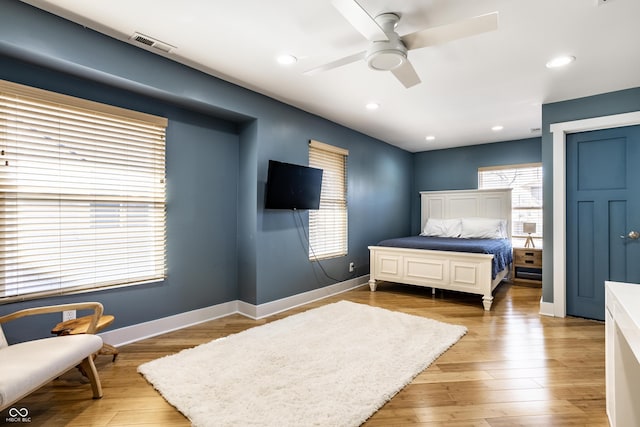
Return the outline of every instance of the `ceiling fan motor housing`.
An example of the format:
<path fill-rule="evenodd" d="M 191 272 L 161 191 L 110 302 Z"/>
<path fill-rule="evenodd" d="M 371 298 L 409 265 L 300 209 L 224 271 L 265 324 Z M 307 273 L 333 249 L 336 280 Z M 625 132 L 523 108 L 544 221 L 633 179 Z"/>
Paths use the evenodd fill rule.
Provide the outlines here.
<path fill-rule="evenodd" d="M 373 41 L 366 53 L 365 57 L 369 68 L 376 70 L 385 71 L 392 70 L 400 66 L 407 61 L 407 49 L 400 37 L 395 31 L 395 29 L 400 18 L 396 13 L 386 13 L 377 16 L 375 19 L 387 36 L 389 40 Z"/>

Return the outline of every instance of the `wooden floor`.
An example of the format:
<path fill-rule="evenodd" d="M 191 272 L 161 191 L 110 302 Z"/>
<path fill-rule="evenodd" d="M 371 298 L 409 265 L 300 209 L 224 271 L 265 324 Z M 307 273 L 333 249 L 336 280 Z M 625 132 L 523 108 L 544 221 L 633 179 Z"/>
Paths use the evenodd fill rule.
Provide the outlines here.
<path fill-rule="evenodd" d="M 92 401 L 89 387 L 75 369 L 13 406 L 28 409 L 32 425 L 63 426 L 128 426 L 132 425 L 189 426 L 188 420 L 166 402 L 136 371 L 137 366 L 144 362 L 295 313 L 342 299 L 373 305 L 466 326 L 469 332 L 463 338 L 369 419 L 365 426 L 510 426 L 608 426 L 605 411 L 604 323 L 575 318 L 557 319 L 538 315 L 541 289 L 503 284 L 498 287 L 491 313 L 482 310 L 481 297 L 440 291 L 433 297 L 429 289 L 382 283 L 374 294 L 365 287 L 282 313 L 264 320 L 256 321 L 235 315 L 122 347 L 116 363 L 108 356 L 99 356 L 96 362 L 102 381 L 105 396 L 100 400 Z M 0 421 L 5 422 L 6 409 Z M 215 369 L 215 359 L 210 364 Z"/>

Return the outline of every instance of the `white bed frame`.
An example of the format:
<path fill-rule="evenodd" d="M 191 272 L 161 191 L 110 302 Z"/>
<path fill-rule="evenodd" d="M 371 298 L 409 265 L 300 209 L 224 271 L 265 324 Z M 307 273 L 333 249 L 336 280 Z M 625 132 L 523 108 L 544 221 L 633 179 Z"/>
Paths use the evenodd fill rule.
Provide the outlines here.
<path fill-rule="evenodd" d="M 445 289 L 482 295 L 484 309 L 489 311 L 493 301 L 492 291 L 506 277 L 510 270 L 509 265 L 492 280 L 492 254 L 485 254 L 374 246 L 369 246 L 370 254 L 370 278 L 369 283 L 371 291 L 376 290 L 378 280 L 428 287 L 435 289 Z M 421 192 L 421 231 L 429 217 L 443 219 L 470 217 L 497 218 L 506 219 L 508 235 L 511 239 L 511 189 L 467 190 Z"/>

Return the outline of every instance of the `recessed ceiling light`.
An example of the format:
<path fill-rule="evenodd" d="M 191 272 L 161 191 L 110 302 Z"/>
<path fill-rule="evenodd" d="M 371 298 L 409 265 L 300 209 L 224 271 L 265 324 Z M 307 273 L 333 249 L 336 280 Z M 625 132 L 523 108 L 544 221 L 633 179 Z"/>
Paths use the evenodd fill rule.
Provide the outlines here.
<path fill-rule="evenodd" d="M 369 102 L 371 103 L 366 104 L 366 109 L 369 110 L 377 110 L 380 106 L 379 104 L 374 102 Z"/>
<path fill-rule="evenodd" d="M 547 62 L 546 65 L 547 68 L 557 68 L 565 66 L 573 62 L 576 58 L 573 56 L 559 56 Z"/>
<path fill-rule="evenodd" d="M 291 65 L 297 62 L 297 58 L 294 56 L 290 54 L 282 54 L 277 57 L 277 62 L 282 65 Z"/>
<path fill-rule="evenodd" d="M 428 141 L 432 141 L 435 140 L 435 136 L 431 135 L 427 136 L 424 138 Z"/>
<path fill-rule="evenodd" d="M 504 129 L 504 127 L 500 125 L 496 125 L 491 128 L 491 130 L 496 131 L 500 131 Z"/>

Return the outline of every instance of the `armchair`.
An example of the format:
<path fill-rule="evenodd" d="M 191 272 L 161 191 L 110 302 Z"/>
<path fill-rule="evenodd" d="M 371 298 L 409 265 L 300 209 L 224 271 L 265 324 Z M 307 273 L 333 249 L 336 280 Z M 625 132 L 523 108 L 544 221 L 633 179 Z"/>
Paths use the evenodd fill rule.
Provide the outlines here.
<path fill-rule="evenodd" d="M 88 302 L 31 308 L 22 310 L 0 317 L 0 411 L 5 409 L 22 398 L 78 365 L 82 368 L 90 381 L 94 399 L 102 398 L 102 390 L 99 377 L 93 361 L 93 354 L 99 351 L 103 345 L 101 337 L 94 335 L 97 323 L 103 312 L 103 306 L 97 302 Z M 10 345 L 7 341 L 2 330 L 2 324 L 23 317 L 47 313 L 61 312 L 67 310 L 93 310 L 91 320 L 86 334 L 61 336 L 34 340 Z"/>

